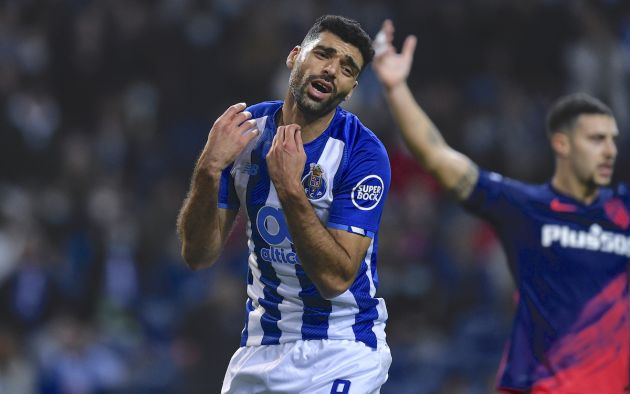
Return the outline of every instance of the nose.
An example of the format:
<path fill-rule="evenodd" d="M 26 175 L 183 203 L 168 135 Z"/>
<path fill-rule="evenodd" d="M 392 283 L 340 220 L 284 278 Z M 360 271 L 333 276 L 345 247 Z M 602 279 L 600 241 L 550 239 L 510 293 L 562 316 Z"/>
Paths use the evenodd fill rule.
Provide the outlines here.
<path fill-rule="evenodd" d="M 614 139 L 608 139 L 605 146 L 605 151 L 604 151 L 606 156 L 614 159 L 618 153 L 616 143 Z"/>
<path fill-rule="evenodd" d="M 332 59 L 329 61 L 324 65 L 323 72 L 328 75 L 335 76 L 339 67 L 337 63 L 334 59 Z"/>

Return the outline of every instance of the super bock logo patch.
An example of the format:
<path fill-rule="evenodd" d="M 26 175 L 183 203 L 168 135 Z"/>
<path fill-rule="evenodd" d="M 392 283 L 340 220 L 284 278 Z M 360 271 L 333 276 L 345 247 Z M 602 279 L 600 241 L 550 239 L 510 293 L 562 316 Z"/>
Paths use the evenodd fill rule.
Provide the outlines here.
<path fill-rule="evenodd" d="M 356 186 L 352 190 L 351 196 L 352 202 L 359 210 L 370 210 L 375 208 L 380 201 L 384 193 L 384 184 L 381 178 L 377 175 L 369 175 L 358 182 Z"/>
<path fill-rule="evenodd" d="M 321 198 L 325 195 L 327 188 L 327 184 L 326 180 L 324 176 L 324 171 L 322 167 L 318 164 L 314 163 L 310 163 L 310 168 L 309 172 L 302 180 L 302 184 L 304 188 L 307 198 L 311 200 L 316 200 Z"/>

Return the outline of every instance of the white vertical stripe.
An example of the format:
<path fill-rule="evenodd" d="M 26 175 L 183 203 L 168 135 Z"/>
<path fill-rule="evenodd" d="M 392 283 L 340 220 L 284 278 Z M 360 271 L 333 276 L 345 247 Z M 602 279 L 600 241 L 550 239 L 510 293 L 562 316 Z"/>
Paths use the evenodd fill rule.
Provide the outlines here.
<path fill-rule="evenodd" d="M 353 294 L 348 290 L 332 300 L 332 309 L 329 327 L 329 332 L 335 332 L 335 337 L 342 336 L 354 337 L 353 325 L 355 324 L 355 316 L 359 313 L 359 309 Z M 374 297 L 375 289 L 370 270 L 371 256 L 373 250 L 374 240 L 372 240 L 366 254 L 365 262 L 367 266 L 366 274 L 370 284 L 370 295 Z"/>
<path fill-rule="evenodd" d="M 251 153 L 259 144 L 265 131 L 265 127 L 267 116 L 255 120 L 256 121 L 259 133 L 244 149 L 235 160 L 231 173 L 234 177 L 235 188 L 242 206 L 246 206 L 246 198 L 247 186 L 250 176 L 248 169 L 251 164 Z"/>
<path fill-rule="evenodd" d="M 249 267 L 252 274 L 253 280 L 252 284 L 248 284 L 247 289 L 247 294 L 252 301 L 253 311 L 248 314 L 247 330 L 248 334 L 246 345 L 259 345 L 262 340 L 263 333 L 261 325 L 261 317 L 264 312 L 264 308 L 258 304 L 258 299 L 262 297 L 262 287 L 260 284 L 260 279 L 261 273 L 258 267 L 258 264 L 256 256 L 254 252 L 254 244 L 251 238 L 251 224 L 248 220 L 247 228 L 248 246 L 250 252 L 248 260 Z"/>
<path fill-rule="evenodd" d="M 371 240 L 371 241 L 364 260 L 367 266 L 366 272 L 365 274 L 368 278 L 370 285 L 370 297 L 374 297 L 376 293 L 376 289 L 373 278 L 372 273 L 372 256 L 374 244 L 374 239 Z"/>
<path fill-rule="evenodd" d="M 372 329 L 376 337 L 378 342 L 385 341 L 386 338 L 385 327 L 388 316 L 387 310 L 385 302 L 383 298 L 377 298 L 378 302 L 377 309 L 379 318 L 374 321 L 374 325 Z"/>
<path fill-rule="evenodd" d="M 378 300 L 378 304 L 376 307 L 379 318 L 374 321 L 374 325 L 372 329 L 378 341 L 384 341 L 386 336 L 385 331 L 385 325 L 384 323 L 388 317 L 385 301 L 381 298 L 376 298 Z M 372 257 L 374 243 L 374 239 L 371 240 L 370 246 L 367 252 L 365 261 L 367 266 L 366 274 L 368 277 L 370 284 L 370 296 L 374 298 L 376 294 L 376 288 L 374 282 L 372 264 L 373 264 Z"/>
<path fill-rule="evenodd" d="M 334 179 L 340 166 L 343 155 L 345 145 L 344 141 L 332 138 L 329 138 L 317 163 L 321 166 L 324 171 L 323 175 L 327 184 L 326 192 L 324 196 L 317 200 L 311 202 L 315 210 L 317 215 L 322 223 L 326 224 L 328 218 L 330 206 L 333 200 L 333 195 Z"/>
<path fill-rule="evenodd" d="M 302 319 L 303 303 L 298 294 L 302 290 L 297 277 L 294 264 L 280 263 L 272 262 L 271 264 L 280 282 L 280 284 L 276 290 L 282 298 L 282 302 L 277 306 L 280 313 L 280 319 L 278 322 L 278 327 L 280 331 L 280 342 L 286 333 L 301 333 Z M 265 205 L 273 207 L 282 208 L 275 187 L 270 178 L 269 193 Z M 285 239 L 281 245 L 273 245 L 274 247 L 291 249 L 291 244 L 289 240 Z"/>
<path fill-rule="evenodd" d="M 356 315 L 360 312 L 354 297 L 348 289 L 347 291 L 331 300 L 332 309 L 330 314 L 328 331 L 331 339 L 346 338 L 356 338 L 352 327 L 356 322 Z M 332 333 L 335 335 L 330 335 Z"/>

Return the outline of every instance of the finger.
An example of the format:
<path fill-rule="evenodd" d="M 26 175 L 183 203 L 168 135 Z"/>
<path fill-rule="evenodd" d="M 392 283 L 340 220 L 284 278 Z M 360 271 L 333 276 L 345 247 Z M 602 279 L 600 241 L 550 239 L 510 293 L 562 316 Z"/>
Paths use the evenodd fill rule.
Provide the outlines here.
<path fill-rule="evenodd" d="M 241 139 L 242 137 L 244 141 L 243 141 L 246 146 L 251 140 L 253 140 L 259 133 L 259 132 L 258 128 L 253 128 L 248 130 L 241 135 Z"/>
<path fill-rule="evenodd" d="M 237 112 L 232 118 L 232 121 L 240 126 L 243 122 L 245 122 L 250 119 L 251 119 L 252 115 L 251 112 L 247 111 Z"/>
<path fill-rule="evenodd" d="M 409 61 L 413 58 L 413 54 L 415 50 L 417 42 L 417 38 L 415 36 L 411 35 L 406 38 L 403 44 L 402 52 L 402 56 L 406 58 L 408 62 Z"/>
<path fill-rule="evenodd" d="M 227 119 L 231 119 L 234 115 L 243 111 L 246 107 L 246 103 L 242 102 L 230 106 L 220 117 L 220 119 L 222 118 Z"/>
<path fill-rule="evenodd" d="M 284 126 L 279 126 L 272 140 L 271 148 L 270 149 L 269 154 L 271 154 L 271 152 L 277 151 L 279 146 L 281 145 L 281 130 L 282 130 Z"/>
<path fill-rule="evenodd" d="M 277 139 L 278 145 L 283 145 L 285 140 L 285 134 L 286 126 L 279 126 L 277 130 L 275 138 Z"/>
<path fill-rule="evenodd" d="M 256 128 L 257 124 L 256 120 L 254 119 L 250 119 L 241 123 L 237 130 L 241 134 L 242 134 L 254 128 Z"/>
<path fill-rule="evenodd" d="M 292 124 L 285 127 L 285 139 L 283 145 L 286 148 L 293 148 L 295 145 L 295 133 L 298 128 L 300 127 L 294 124 Z"/>
<path fill-rule="evenodd" d="M 387 41 L 390 42 L 393 40 L 395 28 L 393 23 L 391 19 L 387 19 L 383 22 L 382 29 L 386 35 Z"/>
<path fill-rule="evenodd" d="M 301 135 L 301 129 L 297 129 L 295 133 L 295 145 L 296 143 L 297 150 L 299 153 L 303 153 L 304 152 L 303 141 Z"/>

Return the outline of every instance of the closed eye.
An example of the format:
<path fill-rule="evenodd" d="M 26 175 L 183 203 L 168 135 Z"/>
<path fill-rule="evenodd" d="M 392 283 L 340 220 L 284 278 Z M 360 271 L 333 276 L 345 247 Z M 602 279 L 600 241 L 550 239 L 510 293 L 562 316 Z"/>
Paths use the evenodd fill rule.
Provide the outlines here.
<path fill-rule="evenodd" d="M 321 59 L 325 59 L 330 57 L 330 55 L 327 51 L 321 50 L 315 50 L 312 52 L 316 55 L 315 56 Z"/>

